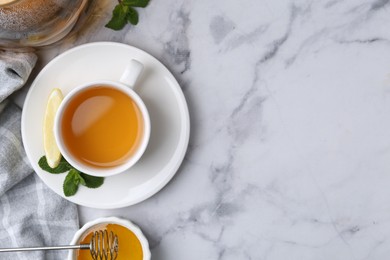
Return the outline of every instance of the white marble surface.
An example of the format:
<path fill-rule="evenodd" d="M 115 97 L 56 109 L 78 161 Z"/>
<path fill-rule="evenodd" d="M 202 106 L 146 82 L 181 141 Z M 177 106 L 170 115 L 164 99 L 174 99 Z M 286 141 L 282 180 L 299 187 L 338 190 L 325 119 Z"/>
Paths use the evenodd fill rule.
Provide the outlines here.
<path fill-rule="evenodd" d="M 150 6 L 140 12 L 140 25 L 117 32 L 104 28 L 115 1 L 100 1 L 91 21 L 74 39 L 70 39 L 58 46 L 40 51 L 40 63 L 35 72 L 57 54 L 74 46 L 93 41 L 113 41 L 126 43 L 141 48 L 161 60 L 179 80 L 189 105 L 192 123 L 190 146 L 184 162 L 176 176 L 163 190 L 151 198 L 135 206 L 116 210 L 99 210 L 80 207 L 80 224 L 101 216 L 120 216 L 132 220 L 142 228 L 151 243 L 153 260 L 196 259 L 300 259 L 346 260 L 351 259 L 389 259 L 390 247 L 390 0 L 333 0 L 323 1 L 301 0 L 242 0 L 189 1 L 181 0 L 151 0 Z"/>

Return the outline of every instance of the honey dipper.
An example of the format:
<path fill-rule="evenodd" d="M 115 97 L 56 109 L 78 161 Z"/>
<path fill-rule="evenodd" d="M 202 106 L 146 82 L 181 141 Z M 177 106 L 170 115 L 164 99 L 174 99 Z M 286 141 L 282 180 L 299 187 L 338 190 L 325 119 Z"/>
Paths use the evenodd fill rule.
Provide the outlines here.
<path fill-rule="evenodd" d="M 1 248 L 0 253 L 5 252 L 35 251 L 48 250 L 73 250 L 77 249 L 84 250 L 89 249 L 93 260 L 113 260 L 117 258 L 118 253 L 119 249 L 118 242 L 118 237 L 111 230 L 110 234 L 105 230 L 94 231 L 89 244 L 72 245 L 64 246 L 40 247 L 30 247 L 8 248 Z"/>

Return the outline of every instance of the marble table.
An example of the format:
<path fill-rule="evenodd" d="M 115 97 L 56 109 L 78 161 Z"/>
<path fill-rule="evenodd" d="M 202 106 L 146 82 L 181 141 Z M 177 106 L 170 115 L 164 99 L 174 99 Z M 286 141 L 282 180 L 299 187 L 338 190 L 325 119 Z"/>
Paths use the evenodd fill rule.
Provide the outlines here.
<path fill-rule="evenodd" d="M 111 14 L 115 1 L 99 0 L 91 19 L 75 37 L 39 52 L 40 60 L 35 74 L 56 55 L 70 48 L 87 42 L 104 41 L 122 42 L 145 50 L 163 62 L 175 76 L 181 85 L 189 106 L 191 119 L 191 132 L 190 145 L 183 164 L 174 178 L 164 189 L 148 200 L 130 207 L 114 210 L 101 210 L 79 207 L 81 224 L 101 216 L 118 216 L 130 219 L 141 227 L 149 239 L 154 260 L 197 259 L 291 259 L 308 260 L 389 259 L 390 247 L 390 0 L 334 0 L 320 1 L 298 0 L 248 0 L 240 1 L 226 0 L 204 1 L 167 0 L 161 1 L 152 0 L 146 10 L 140 10 L 140 24 L 135 27 L 128 26 L 118 33 L 103 27 Z"/>

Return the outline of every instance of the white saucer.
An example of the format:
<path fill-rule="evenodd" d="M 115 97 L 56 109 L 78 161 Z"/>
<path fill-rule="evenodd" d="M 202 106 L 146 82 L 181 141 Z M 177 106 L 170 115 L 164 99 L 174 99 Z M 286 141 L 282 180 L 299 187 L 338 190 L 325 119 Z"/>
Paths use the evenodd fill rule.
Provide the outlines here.
<path fill-rule="evenodd" d="M 173 76 L 162 63 L 144 51 L 124 44 L 108 42 L 97 42 L 83 45 L 72 49 L 56 57 L 41 71 L 32 84 L 24 104 L 22 118 L 22 134 L 24 146 L 28 157 L 34 169 L 41 179 L 56 193 L 77 204 L 94 208 L 109 209 L 124 207 L 138 203 L 152 196 L 165 186 L 175 174 L 183 159 L 188 146 L 190 127 L 189 115 L 185 98 L 179 85 Z M 98 80 L 118 80 L 125 68 L 128 61 L 135 58 L 144 64 L 145 68 L 138 82 L 135 90 L 141 97 L 145 103 L 150 114 L 151 124 L 151 135 L 148 147 L 140 161 L 129 170 L 116 176 L 106 178 L 104 185 L 97 189 L 91 189 L 81 186 L 75 196 L 64 197 L 62 186 L 66 174 L 51 174 L 41 170 L 38 164 L 39 158 L 44 155 L 42 130 L 44 112 L 48 95 L 53 88 L 60 88 L 65 95 L 73 88 L 86 82 Z"/>

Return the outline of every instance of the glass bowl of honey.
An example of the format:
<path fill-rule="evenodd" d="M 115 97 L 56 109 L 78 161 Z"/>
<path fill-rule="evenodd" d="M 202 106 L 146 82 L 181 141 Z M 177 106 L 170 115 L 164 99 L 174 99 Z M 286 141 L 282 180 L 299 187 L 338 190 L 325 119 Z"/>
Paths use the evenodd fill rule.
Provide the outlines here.
<path fill-rule="evenodd" d="M 87 223 L 79 230 L 75 234 L 71 242 L 72 245 L 81 244 L 89 244 L 93 233 L 99 230 L 111 232 L 118 236 L 118 242 L 119 248 L 116 260 L 151 260 L 151 253 L 149 248 L 149 244 L 142 232 L 138 227 L 128 220 L 115 217 L 107 217 L 105 218 L 100 218 Z M 68 260 L 93 260 L 93 259 L 89 250 L 75 250 L 69 252 Z"/>

